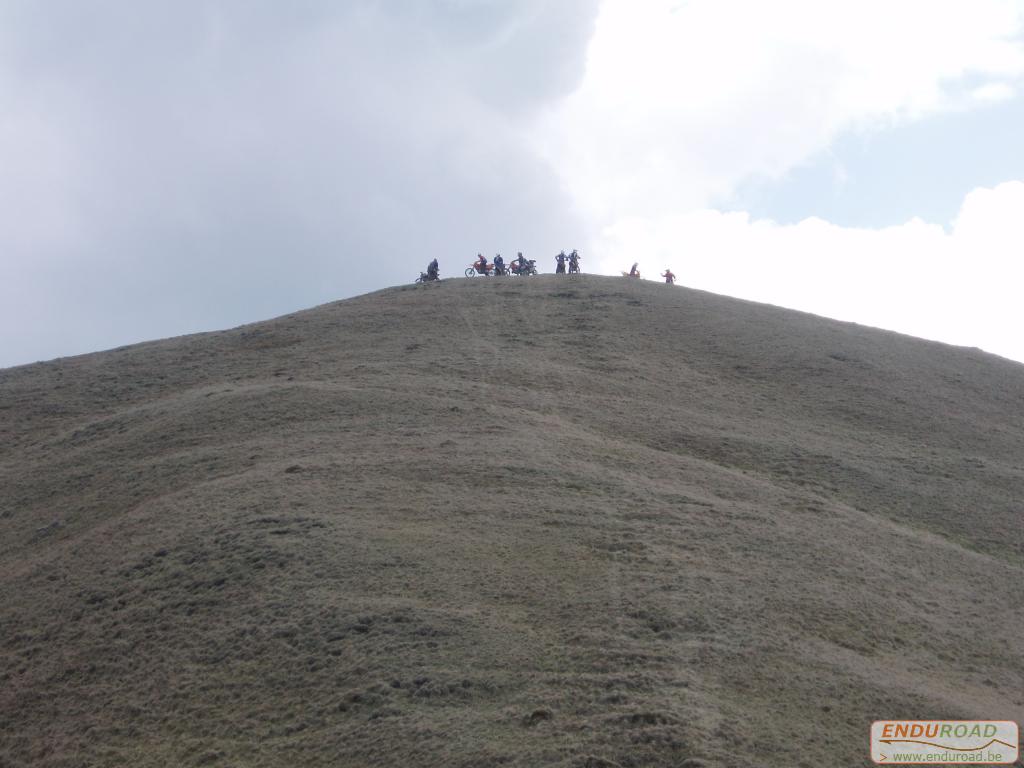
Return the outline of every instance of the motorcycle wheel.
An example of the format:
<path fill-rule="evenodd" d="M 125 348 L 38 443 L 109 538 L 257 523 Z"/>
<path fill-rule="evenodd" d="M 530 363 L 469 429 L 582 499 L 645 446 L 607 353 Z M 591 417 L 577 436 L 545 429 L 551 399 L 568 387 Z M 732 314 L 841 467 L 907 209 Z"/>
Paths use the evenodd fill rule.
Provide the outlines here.
<path fill-rule="evenodd" d="M 471 277 L 475 276 L 476 272 L 475 268 L 470 267 L 465 270 L 465 276 L 467 277 Z"/>

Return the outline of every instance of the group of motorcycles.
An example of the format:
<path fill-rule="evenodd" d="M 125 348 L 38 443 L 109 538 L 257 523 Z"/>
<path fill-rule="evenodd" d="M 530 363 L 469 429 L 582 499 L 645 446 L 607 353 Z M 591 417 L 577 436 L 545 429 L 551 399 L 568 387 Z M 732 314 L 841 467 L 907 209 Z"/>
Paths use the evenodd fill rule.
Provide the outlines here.
<path fill-rule="evenodd" d="M 521 276 L 537 275 L 538 273 L 535 260 L 520 256 L 506 265 L 499 258 L 497 263 L 491 262 L 481 259 L 473 262 L 464 271 L 465 277 L 484 276 L 502 276 L 506 275 Z M 556 258 L 556 274 L 573 274 L 580 273 L 579 254 L 574 250 L 568 257 L 563 250 Z M 435 281 L 440 279 L 434 262 L 432 271 L 422 272 L 415 282 L 420 283 Z"/>
<path fill-rule="evenodd" d="M 499 256 L 496 263 L 488 262 L 481 257 L 465 268 L 465 277 L 482 276 L 523 275 L 538 275 L 534 260 L 528 260 L 520 255 L 506 267 Z M 580 255 L 574 250 L 567 256 L 563 250 L 556 257 L 556 274 L 577 274 L 581 272 L 579 263 Z M 436 258 L 426 272 L 421 272 L 415 282 L 419 283 L 439 280 Z M 630 271 L 621 271 L 623 277 L 639 280 L 641 276 L 638 267 L 638 263 L 634 263 Z M 667 284 L 674 284 L 676 277 L 669 269 L 661 274 Z"/>
<path fill-rule="evenodd" d="M 567 265 L 569 274 L 576 274 L 580 273 L 580 268 L 579 261 L 580 257 L 577 251 L 574 250 L 567 256 L 563 250 L 555 257 L 556 261 L 556 274 L 565 274 Z"/>
<path fill-rule="evenodd" d="M 468 266 L 464 273 L 466 277 L 481 276 L 501 276 L 506 275 L 525 276 L 538 274 L 534 259 L 514 259 L 508 266 L 501 263 L 482 262 L 478 261 Z"/>

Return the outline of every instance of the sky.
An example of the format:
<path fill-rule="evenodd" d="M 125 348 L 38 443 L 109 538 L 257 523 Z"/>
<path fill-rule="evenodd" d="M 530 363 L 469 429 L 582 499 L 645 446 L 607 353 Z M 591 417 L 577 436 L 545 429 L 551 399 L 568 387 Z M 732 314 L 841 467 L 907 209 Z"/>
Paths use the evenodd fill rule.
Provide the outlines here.
<path fill-rule="evenodd" d="M 359 0 L 148 0 L 0 0 L 0 367 L 188 333 L 225 328 L 410 281 L 436 256 L 443 276 L 458 276 L 477 253 L 525 253 L 549 272 L 558 250 L 580 249 L 584 271 L 615 275 L 636 260 L 646 278 L 670 267 L 683 285 L 968 346 L 1024 362 L 1024 266 L 1024 0 Z"/>

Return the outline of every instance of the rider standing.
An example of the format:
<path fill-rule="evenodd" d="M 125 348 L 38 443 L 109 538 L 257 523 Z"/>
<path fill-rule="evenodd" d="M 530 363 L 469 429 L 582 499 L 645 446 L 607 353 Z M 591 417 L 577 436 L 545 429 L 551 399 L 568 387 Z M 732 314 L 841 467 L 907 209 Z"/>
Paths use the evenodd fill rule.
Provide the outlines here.
<path fill-rule="evenodd" d="M 574 249 L 569 255 L 569 273 L 580 273 L 579 261 L 580 255 L 579 257 L 578 251 Z"/>
<path fill-rule="evenodd" d="M 556 267 L 555 274 L 565 274 L 566 268 L 566 262 L 567 258 L 565 253 L 563 249 L 556 257 Z"/>
<path fill-rule="evenodd" d="M 639 277 L 638 262 L 634 262 L 630 270 L 629 275 L 631 277 Z"/>
<path fill-rule="evenodd" d="M 435 257 L 429 264 L 427 268 L 427 280 L 439 280 L 439 268 L 438 261 Z"/>
<path fill-rule="evenodd" d="M 661 276 L 665 278 L 665 282 L 668 284 L 674 284 L 676 277 L 668 268 Z"/>
<path fill-rule="evenodd" d="M 493 262 L 495 275 L 505 275 L 505 267 L 503 259 L 499 252 L 494 258 Z"/>

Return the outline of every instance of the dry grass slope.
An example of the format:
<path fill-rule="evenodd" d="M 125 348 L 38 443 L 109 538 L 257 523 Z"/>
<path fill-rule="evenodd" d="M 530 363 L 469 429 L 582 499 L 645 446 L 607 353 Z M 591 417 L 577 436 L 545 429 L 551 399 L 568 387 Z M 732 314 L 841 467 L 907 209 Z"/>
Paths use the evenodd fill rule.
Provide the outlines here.
<path fill-rule="evenodd" d="M 0 371 L 0 766 L 575 766 L 850 766 L 867 764 L 867 726 L 878 717 L 1024 719 L 1024 367 L 986 354 L 679 288 L 587 276 L 528 280 L 462 280 L 392 289 L 245 327 Z"/>

